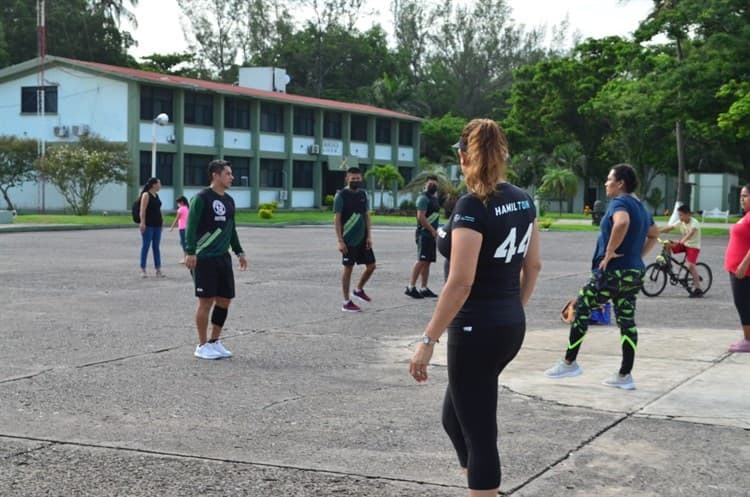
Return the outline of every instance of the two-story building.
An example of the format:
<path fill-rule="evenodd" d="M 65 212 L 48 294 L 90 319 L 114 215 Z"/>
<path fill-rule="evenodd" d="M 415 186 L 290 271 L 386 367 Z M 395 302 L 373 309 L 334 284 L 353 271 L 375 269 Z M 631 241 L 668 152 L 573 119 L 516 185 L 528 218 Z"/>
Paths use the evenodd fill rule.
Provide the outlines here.
<path fill-rule="evenodd" d="M 325 197 L 343 186 L 345 168 L 356 165 L 365 171 L 374 165 L 395 164 L 407 181 L 419 164 L 419 118 L 376 107 L 301 96 L 285 93 L 286 73 L 278 68 L 241 68 L 238 84 L 226 84 L 51 56 L 0 69 L 0 134 L 44 141 L 46 147 L 73 142 L 81 135 L 95 134 L 107 140 L 126 144 L 131 160 L 129 185 L 108 185 L 95 200 L 93 210 L 126 211 L 152 170 L 152 151 L 155 146 L 156 174 L 164 185 L 160 194 L 165 209 L 172 208 L 177 195 L 190 197 L 207 184 L 206 165 L 214 157 L 231 160 L 235 179 L 232 194 L 239 208 L 255 208 L 261 203 L 277 201 L 285 208 L 309 208 L 322 206 Z M 20 210 L 64 210 L 65 202 L 52 186 L 35 181 L 11 190 L 11 198 Z M 155 118 L 162 113 L 169 117 L 167 125 L 155 125 Z M 43 101 L 39 98 L 40 75 L 44 85 Z"/>

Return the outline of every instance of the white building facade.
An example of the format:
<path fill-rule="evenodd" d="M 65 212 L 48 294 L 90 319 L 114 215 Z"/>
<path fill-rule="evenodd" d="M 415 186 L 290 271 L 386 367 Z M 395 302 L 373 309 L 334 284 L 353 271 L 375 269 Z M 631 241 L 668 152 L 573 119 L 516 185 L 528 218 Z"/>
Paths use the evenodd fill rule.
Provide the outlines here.
<path fill-rule="evenodd" d="M 45 141 L 46 147 L 75 142 L 80 135 L 95 134 L 106 140 L 126 144 L 131 159 L 129 184 L 109 184 L 95 199 L 92 211 L 126 211 L 151 173 L 152 145 L 156 145 L 156 176 L 162 180 L 161 198 L 165 211 L 174 208 L 174 200 L 182 194 L 189 198 L 207 185 L 206 166 L 211 159 L 222 158 L 232 161 L 235 183 L 231 191 L 238 208 L 255 208 L 263 202 L 278 201 L 281 208 L 313 208 L 323 205 L 325 198 L 343 186 L 346 167 L 357 166 L 364 171 L 376 165 L 394 164 L 408 180 L 418 168 L 420 118 L 375 107 L 288 94 L 283 91 L 288 78 L 277 69 L 267 72 L 255 68 L 239 76 L 244 87 L 49 56 L 42 61 L 33 60 L 0 70 L 0 134 Z M 65 211 L 65 202 L 53 186 L 35 181 L 10 190 L 11 199 L 20 211 Z M 37 95 L 39 72 L 43 71 L 45 95 L 43 113 Z M 154 118 L 163 112 L 169 116 L 169 124 L 155 127 Z M 372 180 L 368 190 L 374 191 Z"/>

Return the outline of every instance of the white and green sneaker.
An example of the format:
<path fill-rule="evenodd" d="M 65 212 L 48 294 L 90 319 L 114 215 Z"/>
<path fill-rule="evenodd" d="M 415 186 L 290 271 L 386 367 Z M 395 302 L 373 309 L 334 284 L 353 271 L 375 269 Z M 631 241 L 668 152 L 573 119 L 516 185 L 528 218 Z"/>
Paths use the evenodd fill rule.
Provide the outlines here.
<path fill-rule="evenodd" d="M 634 381 L 631 374 L 628 374 L 623 376 L 618 373 L 615 373 L 609 378 L 603 381 L 603 384 L 609 386 L 626 390 L 632 390 L 636 388 Z"/>
<path fill-rule="evenodd" d="M 553 367 L 549 369 L 544 372 L 545 376 L 551 378 L 574 377 L 580 375 L 583 371 L 578 365 L 576 361 L 574 361 L 570 364 L 568 364 L 562 359 L 560 359 L 557 364 Z"/>

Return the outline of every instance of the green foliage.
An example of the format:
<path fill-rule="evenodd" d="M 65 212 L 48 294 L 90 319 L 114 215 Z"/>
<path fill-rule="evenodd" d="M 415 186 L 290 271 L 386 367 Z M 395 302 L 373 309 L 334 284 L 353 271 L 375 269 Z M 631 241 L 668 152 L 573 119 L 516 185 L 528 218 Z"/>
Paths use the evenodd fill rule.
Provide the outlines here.
<path fill-rule="evenodd" d="M 408 200 L 404 200 L 400 203 L 399 208 L 401 210 L 405 210 L 403 211 L 412 210 L 416 210 L 416 204 L 414 201 Z"/>
<path fill-rule="evenodd" d="M 37 170 L 52 184 L 56 187 L 76 215 L 87 215 L 96 196 L 108 183 L 122 183 L 128 180 L 127 174 L 129 159 L 125 145 L 109 142 L 96 136 L 80 137 L 80 142 L 54 146 L 49 149 L 44 159 L 37 162 Z"/>
<path fill-rule="evenodd" d="M 424 120 L 421 125 L 422 138 L 425 148 L 425 157 L 430 161 L 436 163 L 457 163 L 458 161 L 455 150 L 451 148 L 458 140 L 464 127 L 468 122 L 466 118 L 454 116 L 449 113 L 441 117 Z"/>
<path fill-rule="evenodd" d="M 278 206 L 278 202 L 277 201 L 273 201 L 267 203 L 259 204 L 258 209 L 259 213 L 262 210 L 266 210 L 271 212 L 271 214 L 275 212 Z"/>
<path fill-rule="evenodd" d="M 37 142 L 33 140 L 21 139 L 10 136 L 0 136 L 0 188 L 7 206 L 8 210 L 14 210 L 14 206 L 9 196 L 8 190 L 19 185 L 26 181 L 32 180 L 34 176 L 34 164 L 37 154 Z"/>
<path fill-rule="evenodd" d="M 643 198 L 651 206 L 653 210 L 653 214 L 656 215 L 659 208 L 664 199 L 663 192 L 657 186 L 650 191 L 648 195 Z"/>
<path fill-rule="evenodd" d="M 127 9 L 122 8 L 123 1 L 56 0 L 46 2 L 46 10 L 47 52 L 54 55 L 82 60 L 127 66 L 135 63 L 126 51 L 135 43 L 132 36 L 119 25 L 120 16 L 127 17 Z M 37 23 L 36 2 L 27 0 L 4 0 L 0 5 L 0 24 L 5 35 L 7 59 L 7 63 L 14 64 L 37 57 Z M 138 0 L 129 2 L 135 4 Z"/>
<path fill-rule="evenodd" d="M 542 217 L 538 218 L 538 225 L 541 229 L 548 230 L 553 223 L 553 219 L 546 217 Z"/>
<path fill-rule="evenodd" d="M 750 82 L 746 81 L 739 83 L 734 79 L 720 88 L 717 96 L 732 99 L 732 102 L 727 111 L 718 115 L 718 126 L 723 130 L 730 132 L 738 139 L 746 139 L 750 138 Z"/>
<path fill-rule="evenodd" d="M 263 219 L 271 219 L 273 216 L 273 210 L 265 208 L 259 208 L 258 213 L 259 217 Z"/>
<path fill-rule="evenodd" d="M 374 177 L 376 183 L 380 188 L 380 208 L 383 209 L 383 200 L 385 189 L 388 187 L 392 187 L 396 184 L 400 187 L 404 185 L 404 179 L 403 177 L 395 166 L 391 164 L 384 165 L 376 165 L 365 173 L 365 178 Z"/>
<path fill-rule="evenodd" d="M 578 183 L 578 178 L 572 170 L 558 167 L 548 167 L 542 179 L 542 183 L 538 191 L 540 195 L 546 199 L 557 199 L 559 203 L 559 212 L 562 213 L 562 202 L 571 198 L 577 193 Z"/>
<path fill-rule="evenodd" d="M 333 206 L 334 200 L 334 195 L 330 194 L 327 194 L 324 199 L 324 205 L 329 207 Z"/>

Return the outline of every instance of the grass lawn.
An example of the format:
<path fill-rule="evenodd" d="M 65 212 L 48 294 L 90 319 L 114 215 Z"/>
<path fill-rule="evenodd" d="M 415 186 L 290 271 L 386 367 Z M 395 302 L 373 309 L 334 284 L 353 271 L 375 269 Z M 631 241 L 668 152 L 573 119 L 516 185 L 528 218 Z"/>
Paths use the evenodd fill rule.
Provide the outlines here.
<path fill-rule="evenodd" d="M 130 226 L 134 225 L 129 215 L 93 215 L 81 216 L 57 214 L 24 214 L 14 217 L 14 224 L 59 225 L 94 226 Z M 333 224 L 333 212 L 316 210 L 294 211 L 278 211 L 274 213 L 271 219 L 261 219 L 256 211 L 240 210 L 235 214 L 239 225 L 282 225 Z M 580 214 L 563 214 L 563 216 L 545 216 L 552 221 L 550 231 L 598 231 L 600 227 L 587 223 L 575 223 L 567 224 L 564 220 L 585 220 L 591 218 Z M 371 219 L 374 225 L 394 225 L 415 226 L 414 216 L 383 215 L 374 214 Z M 737 220 L 733 219 L 723 228 L 704 227 L 701 232 L 705 236 L 713 236 L 726 235 L 729 227 Z M 666 224 L 668 217 L 664 216 L 655 216 L 655 221 L 662 226 Z M 166 215 L 164 219 L 166 227 L 170 226 L 174 219 L 174 215 Z"/>

